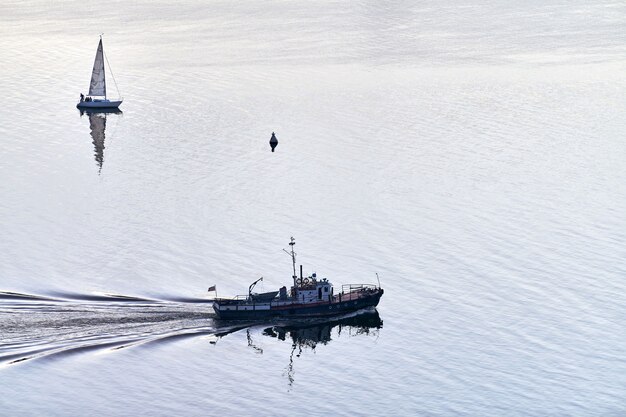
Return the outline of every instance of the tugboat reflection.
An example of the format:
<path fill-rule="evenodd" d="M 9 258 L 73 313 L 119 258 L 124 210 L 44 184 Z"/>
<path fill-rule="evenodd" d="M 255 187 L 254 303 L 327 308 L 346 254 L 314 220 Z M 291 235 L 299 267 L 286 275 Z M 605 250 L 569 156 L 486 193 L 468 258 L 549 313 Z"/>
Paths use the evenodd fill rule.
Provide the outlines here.
<path fill-rule="evenodd" d="M 294 381 L 294 356 L 299 357 L 307 349 L 315 350 L 318 344 L 327 345 L 332 339 L 335 327 L 337 337 L 347 334 L 349 338 L 362 335 L 378 337 L 383 324 L 377 309 L 371 309 L 357 314 L 330 319 L 294 323 L 286 325 L 277 325 L 264 330 L 263 335 L 284 341 L 289 340 L 293 344 L 286 372 L 290 387 Z M 248 345 L 258 353 L 262 354 L 263 350 L 255 345 L 248 332 Z"/>
<path fill-rule="evenodd" d="M 108 114 L 123 114 L 123 112 L 118 109 L 81 109 L 80 112 L 81 118 L 84 114 L 88 114 L 90 125 L 90 133 L 95 150 L 94 154 L 96 162 L 99 168 L 97 172 L 101 172 L 104 160 L 104 148 L 106 123 Z"/>

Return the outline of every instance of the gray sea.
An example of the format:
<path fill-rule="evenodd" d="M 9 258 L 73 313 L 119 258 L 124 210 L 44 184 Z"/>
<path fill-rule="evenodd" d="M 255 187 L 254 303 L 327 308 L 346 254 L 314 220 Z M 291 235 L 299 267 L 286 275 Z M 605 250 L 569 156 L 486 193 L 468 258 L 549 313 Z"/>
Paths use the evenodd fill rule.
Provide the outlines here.
<path fill-rule="evenodd" d="M 0 416 L 327 416 L 621 416 L 626 414 L 626 3 L 619 1 L 292 1 L 5 1 L 0 8 Z M 291 282 L 291 261 L 283 250 L 294 235 L 299 264 L 336 284 L 380 282 L 386 292 L 377 308 L 322 321 L 221 322 L 214 319 L 207 288 L 216 284 L 219 297 L 241 294 L 262 275 L 259 291 L 270 291 Z M 125 97 L 119 113 L 80 113 L 75 107 L 81 92 L 86 94 L 100 32 L 114 77 L 107 74 L 109 95 Z M 280 143 L 272 153 L 268 141 L 274 131 Z"/>

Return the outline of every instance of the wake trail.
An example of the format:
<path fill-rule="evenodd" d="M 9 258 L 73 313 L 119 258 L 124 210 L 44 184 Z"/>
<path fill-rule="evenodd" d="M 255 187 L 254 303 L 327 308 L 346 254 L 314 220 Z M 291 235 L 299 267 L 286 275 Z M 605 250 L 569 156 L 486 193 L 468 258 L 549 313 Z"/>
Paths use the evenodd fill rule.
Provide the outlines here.
<path fill-rule="evenodd" d="M 236 327 L 217 323 L 212 309 L 205 303 L 175 302 L 120 295 L 97 295 L 65 293 L 57 293 L 44 296 L 3 291 L 0 294 L 0 366 L 21 363 L 32 360 L 103 349 L 119 350 L 125 348 L 195 336 L 227 333 Z"/>

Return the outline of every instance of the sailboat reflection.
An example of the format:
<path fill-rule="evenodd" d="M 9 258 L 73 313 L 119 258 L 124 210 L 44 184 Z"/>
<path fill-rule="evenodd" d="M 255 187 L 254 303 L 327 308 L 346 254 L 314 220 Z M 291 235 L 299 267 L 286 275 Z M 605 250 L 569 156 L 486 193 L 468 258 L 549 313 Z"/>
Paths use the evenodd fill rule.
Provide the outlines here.
<path fill-rule="evenodd" d="M 291 386 L 294 381 L 294 356 L 299 357 L 307 349 L 315 350 L 318 344 L 326 345 L 332 340 L 335 327 L 337 337 L 348 335 L 350 337 L 366 335 L 378 337 L 379 331 L 382 327 L 383 323 L 377 310 L 373 309 L 354 315 L 341 317 L 323 321 L 291 323 L 287 325 L 278 325 L 264 329 L 263 334 L 283 341 L 288 340 L 292 342 L 292 347 L 286 373 Z M 262 350 L 254 345 L 248 334 L 248 345 L 262 354 Z"/>
<path fill-rule="evenodd" d="M 104 109 L 101 108 L 97 109 L 81 109 L 80 112 L 81 118 L 84 114 L 88 114 L 90 125 L 90 133 L 95 150 L 94 156 L 99 168 L 98 172 L 101 172 L 104 160 L 104 148 L 106 123 L 108 114 L 123 114 L 123 112 L 116 108 L 112 109 Z"/>

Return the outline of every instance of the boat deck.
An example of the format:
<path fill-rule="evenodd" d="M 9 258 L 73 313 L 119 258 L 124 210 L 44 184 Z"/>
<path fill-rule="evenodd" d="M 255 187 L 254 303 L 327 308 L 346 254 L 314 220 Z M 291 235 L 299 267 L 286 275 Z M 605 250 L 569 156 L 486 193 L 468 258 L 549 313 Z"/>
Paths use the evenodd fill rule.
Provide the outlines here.
<path fill-rule="evenodd" d="M 324 299 L 302 302 L 293 298 L 281 299 L 276 298 L 268 301 L 263 301 L 259 302 L 244 296 L 240 296 L 230 299 L 221 298 L 215 299 L 216 303 L 227 308 L 229 307 L 236 307 L 251 306 L 256 309 L 256 308 L 285 309 L 304 307 L 312 307 L 324 305 L 333 305 L 370 298 L 378 293 L 380 289 L 368 286 L 361 286 L 350 291 L 337 294 Z"/>

